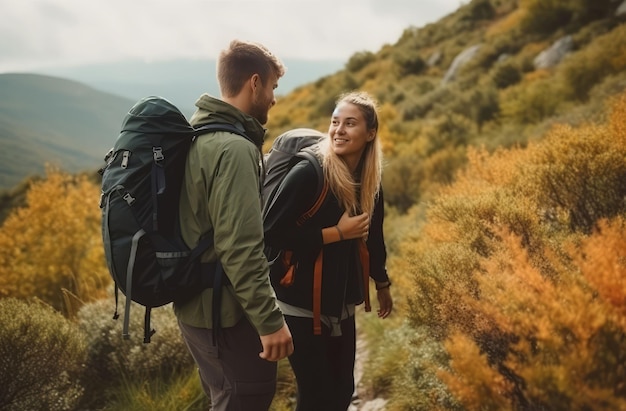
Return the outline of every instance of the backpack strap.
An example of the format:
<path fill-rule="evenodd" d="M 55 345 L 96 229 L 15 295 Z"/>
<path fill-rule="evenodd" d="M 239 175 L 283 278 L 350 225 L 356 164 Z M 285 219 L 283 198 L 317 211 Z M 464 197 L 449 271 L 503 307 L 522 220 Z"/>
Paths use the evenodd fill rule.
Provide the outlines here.
<path fill-rule="evenodd" d="M 324 177 L 322 168 L 319 163 L 319 161 L 313 152 L 306 148 L 300 151 L 298 155 L 308 160 L 313 165 L 316 170 L 318 178 L 318 192 L 317 199 L 311 207 L 298 218 L 297 223 L 300 226 L 316 214 L 323 203 L 328 193 L 329 185 Z M 323 257 L 323 247 L 319 253 L 314 263 L 313 284 L 313 323 L 314 335 L 321 335 L 321 301 L 322 279 Z M 293 272 L 293 266 L 289 269 Z"/>
<path fill-rule="evenodd" d="M 321 335 L 321 297 L 323 250 L 322 248 L 315 262 L 313 277 L 313 323 L 314 335 Z M 358 245 L 359 257 L 361 261 L 364 296 L 365 312 L 371 312 L 371 306 L 369 290 L 369 277 L 370 273 L 369 252 L 367 248 L 367 245 L 364 239 L 358 239 Z"/>
<path fill-rule="evenodd" d="M 316 259 L 314 267 L 313 284 L 313 323 L 314 335 L 321 335 L 321 299 L 322 277 L 323 255 L 323 247 L 319 253 Z"/>
<path fill-rule="evenodd" d="M 218 335 L 221 328 L 221 314 L 222 286 L 225 284 L 230 284 L 229 278 L 225 276 L 223 268 L 219 261 L 208 271 L 212 274 L 212 286 L 213 290 L 212 309 L 212 324 L 213 344 L 216 344 Z M 246 135 L 246 133 L 230 123 L 208 123 L 195 128 L 196 134 L 194 140 L 198 135 L 219 131 L 227 131 L 242 136 L 252 143 L 256 145 L 252 139 Z M 200 255 L 213 243 L 212 232 L 211 235 L 206 235 L 202 237 L 196 249 L 201 249 Z"/>
<path fill-rule="evenodd" d="M 316 172 L 318 183 L 316 187 L 317 191 L 316 200 L 310 208 L 297 219 L 297 224 L 301 226 L 317 212 L 325 200 L 328 190 L 328 183 L 324 177 L 324 174 L 318 158 L 310 148 L 307 147 L 300 150 L 296 155 L 301 158 L 307 159 L 313 166 Z"/>
<path fill-rule="evenodd" d="M 369 290 L 370 265 L 369 252 L 367 246 L 366 241 L 363 237 L 358 240 L 359 254 L 362 269 L 364 297 L 365 311 L 370 313 L 371 309 Z"/>
<path fill-rule="evenodd" d="M 151 337 L 155 334 L 155 330 L 151 328 L 151 311 L 152 307 L 147 306 L 145 309 L 144 322 L 144 338 L 143 343 L 147 344 L 151 342 Z"/>
<path fill-rule="evenodd" d="M 311 207 L 298 218 L 297 223 L 300 227 L 308 220 L 315 215 L 320 208 L 324 201 L 326 197 L 328 190 L 328 184 L 325 180 L 322 189 L 315 202 Z"/>
<path fill-rule="evenodd" d="M 228 123 L 208 123 L 200 126 L 194 129 L 196 134 L 195 137 L 200 135 L 218 131 L 227 131 L 244 137 L 248 140 L 254 144 L 254 142 L 247 136 L 245 132 L 241 130 L 232 124 Z"/>

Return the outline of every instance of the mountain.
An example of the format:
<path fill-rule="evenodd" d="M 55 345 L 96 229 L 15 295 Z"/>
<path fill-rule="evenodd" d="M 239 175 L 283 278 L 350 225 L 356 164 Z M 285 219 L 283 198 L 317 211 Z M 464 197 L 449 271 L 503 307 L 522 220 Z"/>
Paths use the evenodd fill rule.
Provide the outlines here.
<path fill-rule="evenodd" d="M 114 144 L 123 117 L 136 100 L 149 95 L 161 95 L 174 103 L 188 118 L 193 113 L 195 101 L 204 91 L 218 96 L 219 92 L 215 78 L 215 60 L 178 60 L 165 62 L 149 62 L 135 61 L 74 67 L 49 69 L 41 73 L 10 73 L 0 74 L 0 94 L 3 98 L 0 102 L 0 189 L 11 188 L 30 175 L 43 175 L 45 163 L 55 164 L 70 172 L 97 169 L 101 164 L 103 155 Z M 286 60 L 287 72 L 280 82 L 277 95 L 286 94 L 296 87 L 339 70 L 343 63 L 338 61 L 320 61 Z"/>
<path fill-rule="evenodd" d="M 42 174 L 46 164 L 57 165 L 68 171 L 80 171 L 98 168 L 102 163 L 103 156 L 113 144 L 118 134 L 122 119 L 134 102 L 130 99 L 99 91 L 78 82 L 55 77 L 29 74 L 0 74 L 0 93 L 3 97 L 0 101 L 0 188 L 10 188 L 29 175 Z"/>
<path fill-rule="evenodd" d="M 42 175 L 46 163 L 61 165 L 64 170 L 71 172 L 97 169 L 101 164 L 103 155 L 113 144 L 118 134 L 122 119 L 134 102 L 147 95 L 161 95 L 174 102 L 188 118 L 193 113 L 195 100 L 203 92 L 219 95 L 215 79 L 215 61 L 176 61 L 157 63 L 133 62 L 97 65 L 62 69 L 48 70 L 46 74 L 24 73 L 12 73 L 0 74 L 0 95 L 4 96 L 0 103 L 0 189 L 11 188 L 29 175 Z M 319 78 L 338 69 L 342 65 L 336 61 L 285 61 L 287 73 L 280 82 L 277 95 L 291 91 L 297 86 Z"/>
<path fill-rule="evenodd" d="M 600 119 L 605 113 L 605 102 L 626 89 L 626 5 L 612 0 L 546 3 L 538 0 L 473 0 L 438 21 L 419 28 L 408 26 L 395 44 L 387 44 L 377 51 L 362 51 L 346 58 L 346 62 L 285 62 L 288 70 L 277 91 L 279 103 L 272 110 L 268 127 L 271 138 L 290 128 L 306 126 L 325 130 L 337 95 L 352 89 L 365 90 L 378 99 L 381 109 L 381 139 L 384 144 L 386 168 L 384 178 L 386 200 L 400 211 L 405 211 L 429 198 L 437 187 L 450 183 L 467 161 L 467 151 L 472 147 L 484 147 L 489 150 L 527 144 L 556 122 L 573 124 Z M 50 75 L 18 74 L 0 74 L 0 156 L 0 188 L 9 188 L 29 174 L 40 174 L 45 162 L 56 161 L 69 171 L 98 168 L 102 154 L 113 144 L 125 111 L 139 98 L 149 94 L 161 94 L 175 103 L 188 116 L 192 110 L 191 104 L 203 90 L 216 94 L 214 62 L 200 60 L 163 63 L 116 64 L 78 68 Z"/>
<path fill-rule="evenodd" d="M 161 95 L 174 103 L 185 115 L 190 116 L 194 110 L 194 103 L 199 95 L 205 91 L 213 95 L 220 95 L 216 77 L 216 60 L 181 60 L 157 62 L 135 61 L 128 61 L 105 64 L 96 64 L 73 67 L 47 69 L 38 74 L 50 75 L 75 80 L 93 87 L 99 90 L 136 100 L 148 95 Z M 284 59 L 288 71 L 280 80 L 276 95 L 286 95 L 297 87 L 333 73 L 343 68 L 344 61 L 332 60 L 312 61 Z"/>

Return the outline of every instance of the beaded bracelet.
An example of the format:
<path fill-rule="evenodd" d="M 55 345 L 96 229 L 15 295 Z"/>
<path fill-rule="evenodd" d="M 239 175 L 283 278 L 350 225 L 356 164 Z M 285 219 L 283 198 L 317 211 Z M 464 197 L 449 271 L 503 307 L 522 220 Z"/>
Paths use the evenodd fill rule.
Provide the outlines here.
<path fill-rule="evenodd" d="M 338 226 L 337 224 L 335 227 L 339 234 L 340 241 L 343 241 L 344 239 L 343 233 L 342 232 Z"/>

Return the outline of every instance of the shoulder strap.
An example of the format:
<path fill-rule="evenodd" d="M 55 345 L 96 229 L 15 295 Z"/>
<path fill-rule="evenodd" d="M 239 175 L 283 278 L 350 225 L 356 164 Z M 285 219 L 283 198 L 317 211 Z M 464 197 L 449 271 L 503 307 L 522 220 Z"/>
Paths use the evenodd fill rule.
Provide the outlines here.
<path fill-rule="evenodd" d="M 297 224 L 301 226 L 308 220 L 315 215 L 325 200 L 329 187 L 327 182 L 324 176 L 322 168 L 317 157 L 309 150 L 305 148 L 300 151 L 297 155 L 308 160 L 314 167 L 316 171 L 318 180 L 316 200 L 311 207 L 298 218 Z"/>
<path fill-rule="evenodd" d="M 196 135 L 196 137 L 202 134 L 205 134 L 217 131 L 227 131 L 241 136 L 252 142 L 253 142 L 246 134 L 246 133 L 233 125 L 228 123 L 208 123 L 210 124 L 205 124 L 198 127 L 194 128 Z"/>
<path fill-rule="evenodd" d="M 298 153 L 299 156 L 309 160 L 316 170 L 318 178 L 317 191 L 317 198 L 313 205 L 297 219 L 297 225 L 302 225 L 309 219 L 315 215 L 325 200 L 329 187 L 328 183 L 324 177 L 323 171 L 315 154 L 305 148 Z M 314 264 L 313 283 L 313 329 L 314 335 L 321 335 L 321 300 L 322 278 L 323 256 L 323 249 L 320 250 Z"/>

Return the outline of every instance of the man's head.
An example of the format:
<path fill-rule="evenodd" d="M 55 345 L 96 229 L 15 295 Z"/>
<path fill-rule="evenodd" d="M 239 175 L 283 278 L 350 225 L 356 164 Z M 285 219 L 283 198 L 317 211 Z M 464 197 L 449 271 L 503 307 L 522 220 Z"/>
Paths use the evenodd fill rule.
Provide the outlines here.
<path fill-rule="evenodd" d="M 279 78 L 283 76 L 286 70 L 282 62 L 265 47 L 256 43 L 233 40 L 228 47 L 220 53 L 217 65 L 217 76 L 222 97 L 226 101 L 255 118 L 262 124 L 267 123 L 269 110 L 275 103 L 274 90 L 278 85 Z"/>

